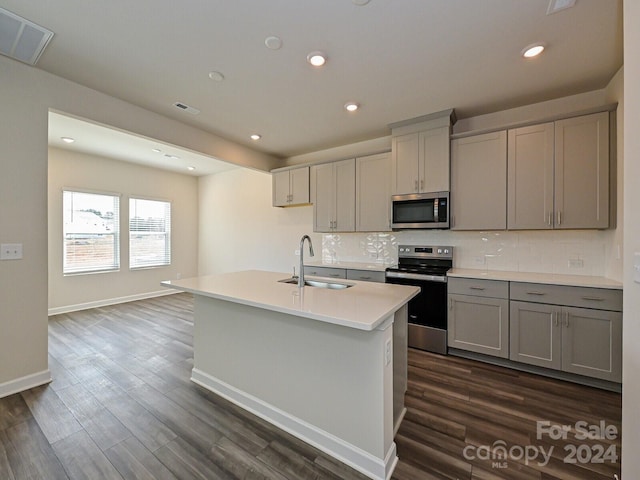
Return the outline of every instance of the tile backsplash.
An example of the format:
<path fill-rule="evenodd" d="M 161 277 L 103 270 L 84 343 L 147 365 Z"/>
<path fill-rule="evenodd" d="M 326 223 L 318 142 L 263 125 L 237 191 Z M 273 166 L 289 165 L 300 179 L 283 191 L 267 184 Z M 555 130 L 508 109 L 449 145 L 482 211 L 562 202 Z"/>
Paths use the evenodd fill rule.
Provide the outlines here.
<path fill-rule="evenodd" d="M 338 261 L 378 263 L 388 265 L 397 263 L 397 245 L 403 244 L 443 245 L 454 246 L 454 267 L 461 268 L 531 272 L 605 276 L 609 262 L 614 254 L 610 236 L 607 231 L 493 231 L 487 232 L 429 231 L 418 230 L 387 233 L 357 233 L 323 234 L 322 262 L 330 264 Z"/>

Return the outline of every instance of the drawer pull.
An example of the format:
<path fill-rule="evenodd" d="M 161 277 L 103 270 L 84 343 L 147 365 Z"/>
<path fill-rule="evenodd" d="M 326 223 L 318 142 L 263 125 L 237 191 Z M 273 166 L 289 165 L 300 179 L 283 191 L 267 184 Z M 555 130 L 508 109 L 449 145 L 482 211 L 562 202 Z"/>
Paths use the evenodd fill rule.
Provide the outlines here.
<path fill-rule="evenodd" d="M 328 276 L 332 277 L 337 278 L 341 277 L 341 275 L 336 273 L 333 273 Z"/>
<path fill-rule="evenodd" d="M 546 294 L 545 292 L 535 291 L 528 291 L 526 292 L 529 296 L 530 295 L 542 296 Z"/>
<path fill-rule="evenodd" d="M 486 289 L 484 287 L 470 286 L 469 289 L 471 290 L 475 290 L 482 291 Z"/>
<path fill-rule="evenodd" d="M 373 277 L 369 276 L 359 276 L 359 279 L 362 280 L 369 280 Z"/>
<path fill-rule="evenodd" d="M 605 299 L 601 297 L 587 296 L 584 296 L 580 297 L 584 300 L 589 301 L 596 301 L 601 302 L 599 301 L 604 301 Z"/>

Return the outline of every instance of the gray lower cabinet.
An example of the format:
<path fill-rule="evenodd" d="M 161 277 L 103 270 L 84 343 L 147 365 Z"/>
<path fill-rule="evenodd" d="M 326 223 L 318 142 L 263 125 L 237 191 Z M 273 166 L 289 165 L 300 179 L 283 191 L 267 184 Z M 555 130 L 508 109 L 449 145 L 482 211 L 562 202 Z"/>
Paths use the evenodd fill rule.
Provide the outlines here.
<path fill-rule="evenodd" d="M 622 291 L 613 290 L 518 283 L 511 283 L 510 319 L 510 360 L 614 382 L 621 382 L 622 346 Z"/>
<path fill-rule="evenodd" d="M 449 293 L 448 298 L 449 303 L 448 320 L 448 347 L 504 358 L 509 358 L 509 315 L 508 282 L 449 278 L 448 289 Z"/>
<path fill-rule="evenodd" d="M 317 276 L 335 278 L 354 280 L 385 283 L 385 271 L 379 271 L 326 267 L 306 266 L 304 268 L 304 269 L 305 276 Z"/>
<path fill-rule="evenodd" d="M 305 276 L 316 276 L 336 278 L 346 279 L 346 269 L 342 268 L 322 267 L 308 266 L 304 266 L 304 272 Z"/>

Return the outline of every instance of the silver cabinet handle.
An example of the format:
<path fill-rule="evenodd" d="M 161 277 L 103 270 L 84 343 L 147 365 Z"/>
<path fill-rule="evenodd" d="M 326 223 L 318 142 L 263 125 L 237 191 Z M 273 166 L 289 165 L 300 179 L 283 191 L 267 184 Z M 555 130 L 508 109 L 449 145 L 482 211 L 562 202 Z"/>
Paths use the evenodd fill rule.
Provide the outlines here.
<path fill-rule="evenodd" d="M 420 182 L 420 190 L 423 190 L 424 188 L 424 179 L 421 179 Z"/>
<path fill-rule="evenodd" d="M 565 312 L 565 326 L 568 328 L 570 326 L 569 319 L 569 312 Z"/>
<path fill-rule="evenodd" d="M 559 313 L 557 312 L 552 312 L 552 316 L 554 324 L 554 326 L 558 327 L 558 317 Z"/>
<path fill-rule="evenodd" d="M 363 280 L 370 280 L 371 278 L 371 276 L 359 276 L 358 279 Z"/>
<path fill-rule="evenodd" d="M 336 273 L 332 273 L 334 274 L 329 274 L 330 277 L 339 278 L 341 277 L 341 275 Z"/>
<path fill-rule="evenodd" d="M 472 290 L 477 290 L 482 291 L 486 289 L 484 287 L 470 286 L 469 289 Z"/>
<path fill-rule="evenodd" d="M 560 210 L 558 210 L 557 215 L 557 224 L 558 226 L 561 225 L 562 215 Z"/>
<path fill-rule="evenodd" d="M 529 295 L 542 296 L 546 294 L 545 292 L 535 291 L 527 291 L 526 293 Z"/>
<path fill-rule="evenodd" d="M 418 190 L 418 182 L 417 178 L 414 182 L 414 188 L 417 193 Z"/>
<path fill-rule="evenodd" d="M 548 214 L 548 218 L 547 222 L 550 227 L 552 226 L 552 213 L 551 210 Z"/>
<path fill-rule="evenodd" d="M 449 310 L 453 310 L 453 299 L 451 298 L 449 298 Z"/>
<path fill-rule="evenodd" d="M 581 298 L 582 300 L 591 301 L 596 301 L 600 302 L 605 300 L 605 299 L 601 297 L 589 296 L 582 296 Z"/>

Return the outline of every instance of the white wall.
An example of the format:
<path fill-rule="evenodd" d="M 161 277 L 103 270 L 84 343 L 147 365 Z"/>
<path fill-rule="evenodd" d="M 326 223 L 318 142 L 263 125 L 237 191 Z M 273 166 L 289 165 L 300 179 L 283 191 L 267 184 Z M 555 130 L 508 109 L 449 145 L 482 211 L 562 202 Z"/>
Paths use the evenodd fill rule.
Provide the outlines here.
<path fill-rule="evenodd" d="M 274 158 L 235 144 L 216 136 L 151 112 L 0 55 L 0 168 L 0 243 L 22 243 L 24 252 L 23 260 L 0 261 L 0 396 L 31 386 L 48 373 L 47 356 L 47 310 L 48 296 L 47 201 L 48 117 L 49 109 L 53 109 L 174 145 L 180 146 L 233 163 L 268 169 L 274 167 L 277 162 Z"/>
<path fill-rule="evenodd" d="M 49 148 L 49 231 L 48 242 L 49 274 L 49 312 L 54 313 L 125 301 L 166 291 L 160 284 L 161 280 L 175 279 L 177 275 L 192 276 L 197 275 L 198 183 L 197 177 L 142 166 L 106 158 L 55 148 Z M 63 276 L 62 192 L 67 187 L 102 192 L 120 193 L 120 256 L 120 271 L 90 274 Z M 172 225 L 171 266 L 129 271 L 128 226 L 128 201 L 131 196 L 171 202 Z"/>
<path fill-rule="evenodd" d="M 640 471 L 640 418 L 638 414 L 640 406 L 640 283 L 633 282 L 633 272 L 634 252 L 640 252 L 640 190 L 639 186 L 640 172 L 640 96 L 640 56 L 637 49 L 640 44 L 640 3 L 636 0 L 624 0 L 624 96 L 625 100 L 624 119 L 624 151 L 625 155 L 624 176 L 624 203 L 625 207 L 624 220 L 624 297 L 623 330 L 623 393 L 622 446 L 622 478 L 626 480 L 637 478 Z"/>
<path fill-rule="evenodd" d="M 298 249 L 301 236 L 307 233 L 311 236 L 317 256 L 321 250 L 321 235 L 312 233 L 313 210 L 311 206 L 280 208 L 272 207 L 271 180 L 270 174 L 243 168 L 199 178 L 199 275 L 251 269 L 291 272 L 295 264 L 297 272 L 298 258 L 293 251 Z M 305 254 L 308 255 L 308 249 L 305 245 Z"/>

